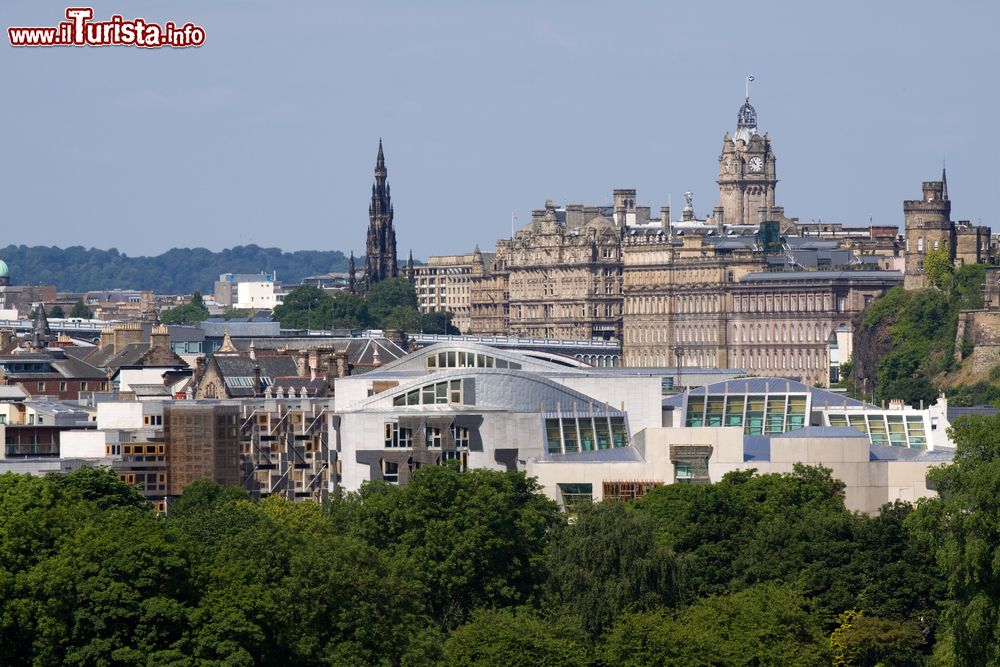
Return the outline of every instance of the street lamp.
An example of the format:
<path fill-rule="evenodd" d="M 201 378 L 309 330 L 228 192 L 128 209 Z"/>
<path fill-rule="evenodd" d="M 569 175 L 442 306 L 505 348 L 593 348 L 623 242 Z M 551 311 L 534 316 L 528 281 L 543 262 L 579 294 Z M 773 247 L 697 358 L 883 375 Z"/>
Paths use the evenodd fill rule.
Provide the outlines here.
<path fill-rule="evenodd" d="M 682 379 L 682 374 L 684 351 L 683 346 L 677 345 L 672 348 L 677 366 L 678 385 L 682 387 L 683 386 Z"/>

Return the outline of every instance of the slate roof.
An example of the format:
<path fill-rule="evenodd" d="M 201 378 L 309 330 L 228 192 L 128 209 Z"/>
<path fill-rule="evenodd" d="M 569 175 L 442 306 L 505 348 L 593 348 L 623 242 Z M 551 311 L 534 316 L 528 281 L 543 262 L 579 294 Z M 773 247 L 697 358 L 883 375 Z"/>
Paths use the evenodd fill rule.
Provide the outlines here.
<path fill-rule="evenodd" d="M 956 419 L 963 416 L 991 416 L 998 413 L 998 409 L 992 406 L 972 406 L 970 407 L 949 407 L 947 411 L 948 422 L 952 422 Z"/>
<path fill-rule="evenodd" d="M 304 337 L 288 338 L 274 337 L 276 338 L 242 339 L 233 339 L 234 346 L 243 353 L 249 351 L 252 342 L 255 350 L 308 350 L 325 347 L 342 351 L 346 351 L 348 363 L 355 366 L 373 366 L 376 348 L 378 350 L 379 360 L 382 365 L 404 356 L 409 352 L 387 338 L 352 338 Z M 364 368 L 359 368 L 354 372 L 363 372 Z"/>
<path fill-rule="evenodd" d="M 937 449 L 932 451 L 896 446 L 871 445 L 870 452 L 870 461 L 897 461 L 901 460 L 910 461 L 945 462 L 953 460 L 955 450 L 947 449 Z"/>
<path fill-rule="evenodd" d="M 795 271 L 751 273 L 742 277 L 739 283 L 756 282 L 801 281 L 817 281 L 840 280 L 872 280 L 902 282 L 904 278 L 901 271 L 879 271 L 860 270 L 856 271 Z"/>
<path fill-rule="evenodd" d="M 232 355 L 217 355 L 211 357 L 219 371 L 231 397 L 250 397 L 254 395 L 254 369 L 259 366 L 261 375 L 261 384 L 264 389 L 274 384 L 274 378 L 297 376 L 297 369 L 294 360 L 288 356 L 265 357 L 254 360 L 248 357 Z"/>

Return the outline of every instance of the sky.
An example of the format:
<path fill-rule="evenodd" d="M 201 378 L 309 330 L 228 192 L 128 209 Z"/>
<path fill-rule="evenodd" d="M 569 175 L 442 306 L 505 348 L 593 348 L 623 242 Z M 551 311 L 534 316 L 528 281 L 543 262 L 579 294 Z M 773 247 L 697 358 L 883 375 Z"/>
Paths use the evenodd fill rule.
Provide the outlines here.
<path fill-rule="evenodd" d="M 997 2 L 670 2 L 506 1 L 154 0 L 93 3 L 96 21 L 114 15 L 205 27 L 205 45 L 191 49 L 85 48 L 14 49 L 4 33 L 0 56 L 0 152 L 0 243 L 114 248 L 131 255 L 159 254 L 173 247 L 225 248 L 240 245 L 363 252 L 378 138 L 384 142 L 400 256 L 411 249 L 416 257 L 492 249 L 497 239 L 510 235 L 512 213 L 522 226 L 548 199 L 557 203 L 610 204 L 614 188 L 635 187 L 638 205 L 681 207 L 683 192 L 691 190 L 697 215 L 707 215 L 718 200 L 717 172 L 723 134 L 734 129 L 748 74 L 760 130 L 769 132 L 777 160 L 777 201 L 789 216 L 850 224 L 902 225 L 902 200 L 919 198 L 921 181 L 939 178 L 945 160 L 954 218 L 990 225 L 1000 217 L 1000 42 L 994 34 L 1000 15 Z M 56 26 L 67 4 L 40 0 L 2 0 L 2 26 Z"/>

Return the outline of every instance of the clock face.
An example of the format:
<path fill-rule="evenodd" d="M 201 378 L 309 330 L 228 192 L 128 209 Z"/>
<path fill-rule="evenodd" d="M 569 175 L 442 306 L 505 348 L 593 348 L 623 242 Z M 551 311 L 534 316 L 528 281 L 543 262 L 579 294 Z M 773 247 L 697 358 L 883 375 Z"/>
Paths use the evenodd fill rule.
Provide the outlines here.
<path fill-rule="evenodd" d="M 753 173 L 759 173 L 763 171 L 764 164 L 762 158 L 759 156 L 754 156 L 749 159 L 748 164 L 749 170 Z"/>

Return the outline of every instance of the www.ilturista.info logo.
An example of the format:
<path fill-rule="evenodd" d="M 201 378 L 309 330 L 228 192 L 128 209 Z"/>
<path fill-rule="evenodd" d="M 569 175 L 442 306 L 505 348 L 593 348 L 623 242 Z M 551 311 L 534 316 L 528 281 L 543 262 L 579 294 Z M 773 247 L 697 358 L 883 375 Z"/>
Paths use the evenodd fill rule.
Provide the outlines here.
<path fill-rule="evenodd" d="M 120 15 L 114 15 L 107 21 L 93 21 L 94 11 L 88 7 L 72 7 L 65 10 L 66 20 L 53 27 L 8 27 L 8 34 L 11 45 L 15 47 L 94 46 L 133 46 L 147 48 L 172 48 L 199 47 L 204 44 L 206 37 L 205 29 L 190 22 L 180 26 L 171 21 L 162 25 L 147 22 L 141 18 L 126 20 Z"/>

